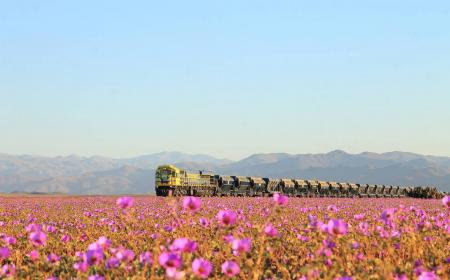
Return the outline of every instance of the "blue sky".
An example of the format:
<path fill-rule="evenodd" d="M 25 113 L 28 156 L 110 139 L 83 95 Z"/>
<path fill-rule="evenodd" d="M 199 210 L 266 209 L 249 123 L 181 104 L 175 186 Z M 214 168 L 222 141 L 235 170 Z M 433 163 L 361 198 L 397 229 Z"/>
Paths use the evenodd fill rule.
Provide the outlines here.
<path fill-rule="evenodd" d="M 123 157 L 169 150 L 207 154 L 235 159 L 261 152 L 313 153 L 341 149 L 355 153 L 365 151 L 381 152 L 397 150 L 450 156 L 450 1 L 122 1 L 0 1 L 0 152 L 18 154 L 63 155 L 72 154 Z"/>

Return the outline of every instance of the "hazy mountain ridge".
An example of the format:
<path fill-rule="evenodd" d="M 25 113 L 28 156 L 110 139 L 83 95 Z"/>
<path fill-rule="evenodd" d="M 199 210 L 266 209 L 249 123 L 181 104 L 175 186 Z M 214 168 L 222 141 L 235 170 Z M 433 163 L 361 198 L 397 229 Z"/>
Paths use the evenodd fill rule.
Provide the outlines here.
<path fill-rule="evenodd" d="M 221 174 L 273 177 L 316 179 L 331 181 L 344 181 L 402 185 L 435 185 L 446 191 L 450 191 L 450 157 L 426 156 L 412 153 L 400 152 L 392 152 L 380 154 L 367 152 L 359 154 L 350 154 L 339 150 L 321 154 L 301 154 L 293 155 L 284 153 L 262 154 L 256 154 L 236 162 L 224 159 L 219 159 L 206 155 L 192 155 L 176 152 L 165 152 L 124 159 L 116 159 L 98 156 L 88 157 L 72 156 L 60 157 L 44 157 L 24 155 L 17 156 L 5 154 L 0 154 L 0 192 L 56 192 L 76 194 L 112 194 L 135 193 L 154 193 L 154 170 L 159 164 L 171 163 L 188 170 L 206 170 Z"/>

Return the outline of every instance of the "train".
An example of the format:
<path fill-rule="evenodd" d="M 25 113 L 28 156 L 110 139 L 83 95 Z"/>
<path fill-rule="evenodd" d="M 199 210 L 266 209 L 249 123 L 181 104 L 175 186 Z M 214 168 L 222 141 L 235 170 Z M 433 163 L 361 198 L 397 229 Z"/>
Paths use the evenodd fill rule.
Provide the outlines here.
<path fill-rule="evenodd" d="M 294 197 L 372 197 L 376 198 L 389 197 L 442 198 L 445 194 L 440 192 L 437 187 L 427 186 L 397 186 L 381 184 L 368 184 L 341 182 L 312 180 L 285 178 L 269 178 L 238 176 L 229 176 L 213 174 L 205 171 L 189 172 L 170 164 L 160 166 L 156 169 L 155 176 L 155 187 L 157 196 L 245 196 L 249 197 L 258 196 L 271 196 L 275 193 L 279 193 Z"/>

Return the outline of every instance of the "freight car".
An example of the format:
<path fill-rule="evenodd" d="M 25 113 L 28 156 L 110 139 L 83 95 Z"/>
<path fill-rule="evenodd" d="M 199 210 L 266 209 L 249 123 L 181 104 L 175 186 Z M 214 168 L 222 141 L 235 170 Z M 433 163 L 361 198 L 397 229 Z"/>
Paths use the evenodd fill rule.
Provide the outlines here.
<path fill-rule="evenodd" d="M 202 171 L 198 172 L 188 172 L 173 165 L 162 165 L 157 168 L 155 175 L 155 187 L 157 196 L 270 196 L 276 193 L 282 193 L 289 196 L 298 197 L 406 197 L 429 198 L 442 198 L 444 194 L 435 187 L 406 187 L 382 185 L 378 185 L 360 184 L 341 182 L 294 179 L 285 178 L 281 179 L 237 176 L 227 176 L 210 174 Z"/>

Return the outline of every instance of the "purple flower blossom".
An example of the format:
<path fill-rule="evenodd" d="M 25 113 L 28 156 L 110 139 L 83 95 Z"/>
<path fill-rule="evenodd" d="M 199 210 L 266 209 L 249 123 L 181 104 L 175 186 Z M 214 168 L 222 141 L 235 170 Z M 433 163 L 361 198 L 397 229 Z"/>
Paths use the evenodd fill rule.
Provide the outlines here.
<path fill-rule="evenodd" d="M 77 271 L 81 272 L 85 272 L 87 271 L 89 266 L 88 265 L 86 262 L 76 262 L 73 266 L 73 268 Z"/>
<path fill-rule="evenodd" d="M 64 243 L 66 243 L 70 241 L 71 239 L 69 235 L 64 235 L 61 237 L 61 241 Z"/>
<path fill-rule="evenodd" d="M 176 253 L 168 252 L 164 252 L 159 256 L 158 260 L 160 265 L 167 269 L 169 268 L 173 268 L 176 269 L 180 267 L 182 263 L 182 260 L 180 255 Z"/>
<path fill-rule="evenodd" d="M 199 220 L 201 225 L 206 228 L 209 227 L 210 223 L 208 219 L 204 218 L 200 218 L 200 220 Z"/>
<path fill-rule="evenodd" d="M 247 238 L 239 240 L 240 239 L 234 239 L 231 244 L 233 252 L 233 255 L 237 256 L 243 253 L 246 253 L 250 251 L 251 245 L 251 240 L 248 238 Z"/>
<path fill-rule="evenodd" d="M 106 249 L 110 247 L 111 243 L 111 241 L 107 238 L 103 236 L 100 236 L 96 243 L 97 244 L 103 249 Z"/>
<path fill-rule="evenodd" d="M 11 245 L 16 245 L 17 241 L 16 238 L 8 236 L 3 239 L 6 244 Z"/>
<path fill-rule="evenodd" d="M 141 265 L 151 265 L 153 262 L 152 258 L 152 254 L 149 252 L 145 252 L 141 254 L 140 253 L 139 259 L 139 263 L 140 261 Z"/>
<path fill-rule="evenodd" d="M 443 205 L 448 208 L 450 208 L 450 196 L 444 196 L 442 200 Z"/>
<path fill-rule="evenodd" d="M 310 240 L 310 238 L 306 236 L 300 235 L 302 234 L 297 234 L 297 238 L 302 241 L 305 242 L 311 241 Z"/>
<path fill-rule="evenodd" d="M 8 265 L 10 264 L 6 264 L 4 265 L 3 265 L 0 271 L 0 276 L 11 277 L 13 277 L 16 273 L 16 268 L 14 264 Z"/>
<path fill-rule="evenodd" d="M 222 273 L 229 277 L 232 277 L 238 275 L 240 272 L 240 268 L 238 264 L 236 262 L 232 261 L 226 261 L 221 265 L 221 269 Z"/>
<path fill-rule="evenodd" d="M 129 263 L 133 261 L 135 257 L 135 253 L 131 250 L 127 249 L 121 249 L 116 252 L 116 258 L 123 262 L 127 262 Z"/>
<path fill-rule="evenodd" d="M 60 257 L 57 255 L 53 253 L 50 253 L 47 257 L 47 261 L 50 263 L 54 264 L 60 261 Z"/>
<path fill-rule="evenodd" d="M 196 212 L 200 209 L 201 205 L 201 201 L 199 198 L 188 196 L 183 199 L 183 203 L 182 204 L 184 209 L 192 212 Z"/>
<path fill-rule="evenodd" d="M 288 197 L 284 195 L 278 193 L 274 193 L 273 196 L 273 200 L 279 205 L 286 205 L 288 202 Z"/>
<path fill-rule="evenodd" d="M 29 239 L 34 246 L 45 246 L 46 244 L 47 237 L 46 234 L 40 231 L 35 231 L 37 232 L 31 232 L 29 236 Z"/>
<path fill-rule="evenodd" d="M 223 238 L 223 240 L 227 243 L 231 244 L 234 239 L 234 236 L 231 234 L 227 234 L 229 235 L 225 235 Z"/>
<path fill-rule="evenodd" d="M 355 220 L 360 220 L 364 219 L 365 215 L 366 214 L 358 214 L 354 215 L 354 217 Z"/>
<path fill-rule="evenodd" d="M 33 262 L 37 260 L 38 260 L 38 259 L 40 255 L 38 251 L 37 250 L 33 250 L 28 254 L 27 255 Z"/>
<path fill-rule="evenodd" d="M 338 212 L 338 207 L 335 205 L 329 205 L 327 208 L 328 211 L 333 212 Z"/>
<path fill-rule="evenodd" d="M 192 270 L 194 274 L 195 275 L 203 279 L 206 279 L 210 275 L 212 270 L 212 266 L 210 262 L 202 258 L 196 258 L 192 263 Z"/>
<path fill-rule="evenodd" d="M 25 229 L 26 229 L 27 232 L 38 232 L 42 231 L 42 227 L 43 226 L 39 225 L 33 223 L 28 225 L 27 225 Z"/>
<path fill-rule="evenodd" d="M 88 249 L 84 257 L 84 262 L 85 262 L 89 265 L 99 265 L 102 261 L 104 257 L 103 250 L 100 248 L 96 248 L 98 249 Z"/>
<path fill-rule="evenodd" d="M 10 254 L 10 250 L 6 247 L 1 247 L 0 250 L 0 260 L 6 259 L 9 258 Z"/>
<path fill-rule="evenodd" d="M 185 275 L 185 272 L 181 271 L 177 271 L 177 269 L 173 268 L 167 268 L 166 271 L 165 275 L 167 279 L 174 280 L 180 280 L 184 279 Z"/>
<path fill-rule="evenodd" d="M 332 219 L 328 222 L 327 227 L 327 231 L 330 235 L 339 236 L 344 235 L 347 233 L 348 227 L 346 222 L 340 219 Z"/>
<path fill-rule="evenodd" d="M 52 233 L 56 232 L 56 228 L 53 226 L 49 225 L 48 227 L 47 225 L 46 231 L 50 233 Z"/>
<path fill-rule="evenodd" d="M 111 269 L 116 268 L 120 266 L 120 260 L 115 257 L 110 257 L 112 258 L 107 259 L 106 263 L 106 267 L 107 269 Z"/>
<path fill-rule="evenodd" d="M 317 222 L 318 224 L 317 218 L 316 216 L 309 214 L 308 215 L 308 220 L 310 227 L 315 228 L 317 227 Z"/>
<path fill-rule="evenodd" d="M 84 211 L 83 214 L 84 216 L 88 217 L 92 217 L 92 213 L 88 211 Z"/>
<path fill-rule="evenodd" d="M 393 221 L 395 213 L 395 209 L 393 208 L 389 208 L 391 209 L 386 209 L 382 212 L 381 217 L 381 218 L 385 223 L 389 223 Z"/>
<path fill-rule="evenodd" d="M 197 248 L 197 243 L 186 238 L 179 238 L 175 239 L 170 247 L 170 250 L 172 251 L 181 252 L 179 251 L 186 252 L 190 252 L 190 253 L 194 252 Z"/>
<path fill-rule="evenodd" d="M 219 222 L 221 225 L 230 226 L 234 225 L 236 222 L 236 214 L 234 211 L 230 210 L 220 210 L 218 214 L 217 213 L 217 218 Z"/>
<path fill-rule="evenodd" d="M 274 237 L 278 235 L 278 231 L 274 226 L 273 228 L 272 224 L 269 224 L 265 226 L 264 231 L 264 232 L 267 236 Z"/>
<path fill-rule="evenodd" d="M 116 200 L 116 203 L 120 208 L 125 209 L 132 207 L 134 203 L 134 199 L 131 197 L 121 197 Z"/>
<path fill-rule="evenodd" d="M 439 279 L 435 273 L 433 272 L 426 271 L 422 271 L 418 277 L 417 280 L 437 280 Z"/>
<path fill-rule="evenodd" d="M 408 278 L 406 274 L 398 274 L 394 276 L 394 280 L 408 280 Z"/>

